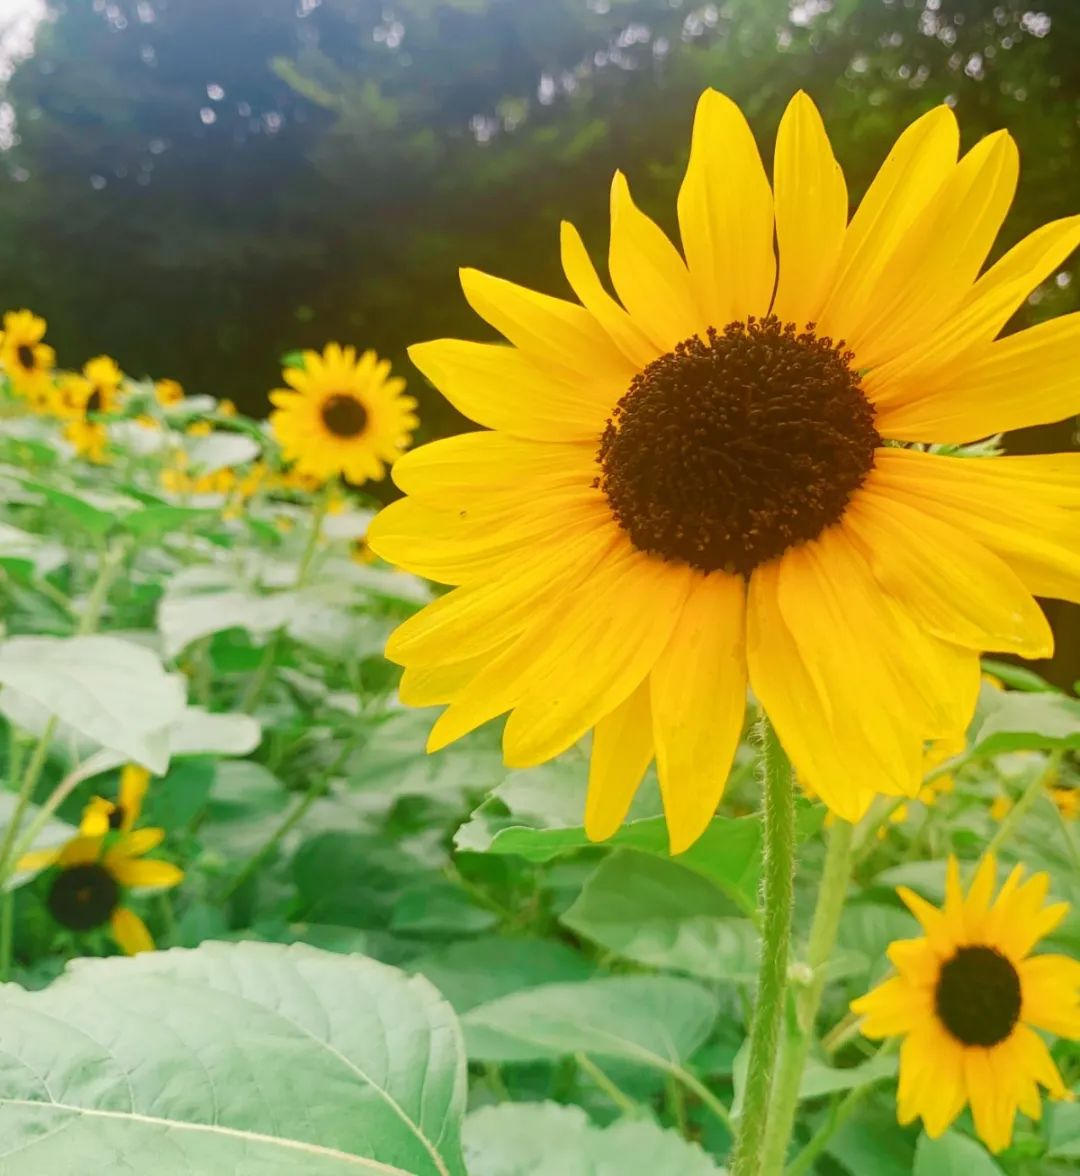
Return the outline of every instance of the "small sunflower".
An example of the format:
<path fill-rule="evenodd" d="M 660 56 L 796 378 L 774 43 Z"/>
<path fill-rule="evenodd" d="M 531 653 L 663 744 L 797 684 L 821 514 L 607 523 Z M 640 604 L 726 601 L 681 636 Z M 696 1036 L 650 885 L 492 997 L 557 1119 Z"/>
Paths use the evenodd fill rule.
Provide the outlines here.
<path fill-rule="evenodd" d="M 117 411 L 120 404 L 120 392 L 123 375 L 115 360 L 103 354 L 90 360 L 83 366 L 83 375 L 90 389 L 81 407 L 84 415 L 108 414 Z"/>
<path fill-rule="evenodd" d="M 3 330 L 0 336 L 0 362 L 7 373 L 16 392 L 22 394 L 41 395 L 50 384 L 52 371 L 55 365 L 55 353 L 53 348 L 42 341 L 47 327 L 46 321 L 28 310 L 22 310 L 5 312 L 3 319 Z"/>
<path fill-rule="evenodd" d="M 887 954 L 899 973 L 852 1003 L 852 1011 L 864 1018 L 861 1031 L 872 1039 L 902 1035 L 897 1116 L 903 1125 L 921 1116 L 928 1135 L 935 1138 L 944 1132 L 966 1104 L 970 1104 L 977 1133 L 994 1153 L 1009 1147 L 1017 1109 L 1035 1120 L 1041 1116 L 1040 1084 L 1055 1099 L 1070 1096 L 1037 1029 L 1071 1039 L 1080 1038 L 1080 962 L 1061 955 L 1030 955 L 1037 942 L 1055 928 L 1068 912 L 1068 903 L 1044 905 L 1050 879 L 1042 872 L 1022 882 L 1023 867 L 1015 866 L 994 901 L 995 859 L 988 855 L 980 864 L 966 897 L 962 891 L 956 858 L 949 858 L 945 906 L 940 910 L 903 886 L 897 892 L 921 924 L 925 937 L 891 943 Z"/>
<path fill-rule="evenodd" d="M 313 350 L 303 352 L 304 366 L 283 369 L 283 377 L 291 389 L 275 389 L 269 396 L 276 409 L 269 419 L 286 461 L 295 462 L 296 471 L 322 482 L 340 473 L 354 484 L 383 478 L 386 464 L 393 462 L 406 448 L 417 423 L 415 399 L 402 394 L 404 380 L 389 377 L 390 364 L 369 350 L 358 356 L 354 347 L 329 343 L 321 355 Z"/>
<path fill-rule="evenodd" d="M 184 387 L 177 381 L 170 378 L 159 379 L 154 384 L 154 391 L 157 402 L 163 407 L 171 407 L 182 401 L 185 396 Z"/>
<path fill-rule="evenodd" d="M 748 124 L 732 101 L 712 90 L 700 99 L 678 205 L 682 252 L 635 204 L 622 174 L 611 185 L 610 294 L 573 226 L 562 224 L 562 265 L 577 302 L 548 296 L 468 268 L 460 275 L 467 301 L 510 345 L 443 339 L 413 346 L 411 359 L 459 410 L 488 429 L 434 442 L 401 457 L 393 476 L 406 495 L 375 518 L 367 538 L 380 558 L 453 587 L 393 633 L 387 655 L 405 667 L 399 692 L 409 705 L 448 705 L 431 732 L 430 751 L 509 711 L 502 744 L 508 765 L 526 768 L 554 757 L 592 731 L 585 827 L 594 840 L 615 832 L 654 757 L 674 853 L 691 846 L 715 813 L 742 730 L 749 684 L 801 777 L 840 818 L 858 821 L 876 793 L 918 795 L 925 742 L 962 734 L 975 710 L 982 650 L 1046 657 L 1053 637 L 1034 595 L 1080 601 L 1080 454 L 980 458 L 928 451 L 1080 413 L 1080 314 L 996 338 L 1029 294 L 1080 242 L 1080 216 L 1041 227 L 982 272 L 1017 184 L 1017 148 L 1004 131 L 986 137 L 959 160 L 956 116 L 942 105 L 902 133 L 850 220 L 845 182 L 814 103 L 798 93 L 779 123 L 771 188 Z"/>
<path fill-rule="evenodd" d="M 157 847 L 166 836 L 162 828 L 132 829 L 124 811 L 125 793 L 122 785 L 119 802 L 105 810 L 108 803 L 96 798 L 86 809 L 78 835 L 57 848 L 29 852 L 18 861 L 18 869 L 27 871 L 54 870 L 45 904 L 57 923 L 74 932 L 87 932 L 108 926 L 117 945 L 128 955 L 154 949 L 153 939 L 141 918 L 124 903 L 127 887 L 173 888 L 183 880 L 183 870 L 169 862 L 143 859 L 145 854 Z M 137 816 L 142 801 L 134 775 L 127 783 L 127 802 Z M 86 830 L 100 830 L 103 820 L 107 829 L 93 834 Z M 113 814 L 119 812 L 119 822 L 113 824 Z"/>

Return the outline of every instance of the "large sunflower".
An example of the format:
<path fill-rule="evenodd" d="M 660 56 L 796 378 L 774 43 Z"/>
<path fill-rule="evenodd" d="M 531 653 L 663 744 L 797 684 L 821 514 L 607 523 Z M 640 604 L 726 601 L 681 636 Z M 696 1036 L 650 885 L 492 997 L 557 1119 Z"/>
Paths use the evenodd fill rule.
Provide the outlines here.
<path fill-rule="evenodd" d="M 1040 1084 L 1055 1098 L 1070 1097 L 1037 1029 L 1073 1039 L 1080 1038 L 1080 962 L 1061 955 L 1029 955 L 1038 941 L 1054 929 L 1068 911 L 1068 903 L 1044 905 L 1049 883 L 1046 873 L 1022 882 L 1023 868 L 1017 865 L 993 902 L 996 871 L 993 856 L 984 858 L 965 898 L 955 857 L 949 860 L 945 906 L 939 910 L 903 886 L 897 891 L 925 930 L 922 938 L 893 942 L 887 954 L 899 973 L 851 1004 L 862 1018 L 862 1033 L 875 1038 L 902 1035 L 897 1117 L 904 1124 L 920 1116 L 930 1137 L 939 1137 L 969 1102 L 979 1136 L 994 1153 L 1009 1146 L 1017 1109 L 1037 1120 L 1041 1115 Z"/>
<path fill-rule="evenodd" d="M 389 377 L 390 364 L 368 349 L 358 357 L 354 347 L 329 343 L 321 355 L 313 350 L 303 352 L 303 366 L 285 368 L 282 376 L 291 388 L 274 390 L 269 397 L 276 408 L 269 420 L 287 461 L 294 461 L 297 473 L 323 481 L 340 473 L 354 483 L 383 478 L 386 463 L 392 463 L 405 449 L 418 422 L 414 412 L 416 400 L 402 394 L 404 380 Z"/>
<path fill-rule="evenodd" d="M 621 173 L 612 183 L 609 270 L 618 301 L 605 290 L 574 227 L 562 224 L 562 267 L 579 302 L 550 297 L 470 269 L 461 273 L 466 299 L 512 346 L 444 339 L 415 346 L 410 357 L 458 409 L 490 430 L 438 441 L 404 456 L 393 475 L 408 496 L 379 514 L 367 538 L 380 557 L 455 588 L 395 631 L 387 655 L 405 666 L 400 695 L 412 705 L 450 704 L 431 732 L 433 750 L 505 711 L 504 757 L 511 766 L 536 765 L 593 731 L 586 828 L 597 839 L 617 828 L 654 756 L 674 852 L 691 845 L 715 811 L 741 731 L 748 681 L 801 776 L 840 817 L 858 819 L 875 793 L 917 794 L 925 740 L 956 738 L 973 715 L 981 650 L 1045 657 L 1053 637 L 1032 593 L 1080 600 L 1080 455 L 983 460 L 926 451 L 923 442 L 960 444 L 1080 411 L 1080 314 L 994 340 L 1028 295 L 1080 241 L 1080 216 L 1037 230 L 979 276 L 1017 183 L 1017 148 L 1004 131 L 985 138 L 958 161 L 958 126 L 948 107 L 935 108 L 903 132 L 850 221 L 845 183 L 815 106 L 803 93 L 792 99 L 779 128 L 771 189 L 745 118 L 727 97 L 709 90 L 700 99 L 678 209 L 682 254 L 634 203 Z"/>
<path fill-rule="evenodd" d="M 0 336 L 0 362 L 7 373 L 16 392 L 27 395 L 39 403 L 51 385 L 51 377 L 55 362 L 55 350 L 43 341 L 47 325 L 44 319 L 26 309 L 6 312 L 3 317 L 3 330 Z"/>

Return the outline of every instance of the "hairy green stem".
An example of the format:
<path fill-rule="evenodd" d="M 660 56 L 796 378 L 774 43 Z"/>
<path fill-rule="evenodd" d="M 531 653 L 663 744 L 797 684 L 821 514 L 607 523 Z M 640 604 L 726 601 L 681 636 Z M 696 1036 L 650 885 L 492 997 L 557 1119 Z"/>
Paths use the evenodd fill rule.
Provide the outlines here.
<path fill-rule="evenodd" d="M 764 828 L 761 955 L 742 1110 L 731 1165 L 732 1176 L 755 1176 L 762 1171 L 761 1161 L 780 1026 L 783 1020 L 793 902 L 794 842 L 794 808 L 792 768 L 768 720 L 763 718 L 760 725 L 764 792 Z"/>
<path fill-rule="evenodd" d="M 808 943 L 806 960 L 811 977 L 796 999 L 797 1035 L 788 1037 L 784 1044 L 770 1103 L 766 1136 L 762 1156 L 762 1172 L 769 1173 L 782 1171 L 794 1122 L 802 1076 L 814 1037 L 815 1026 L 827 977 L 827 965 L 834 947 L 851 874 L 854 825 L 838 819 L 830 830 L 827 851 Z"/>

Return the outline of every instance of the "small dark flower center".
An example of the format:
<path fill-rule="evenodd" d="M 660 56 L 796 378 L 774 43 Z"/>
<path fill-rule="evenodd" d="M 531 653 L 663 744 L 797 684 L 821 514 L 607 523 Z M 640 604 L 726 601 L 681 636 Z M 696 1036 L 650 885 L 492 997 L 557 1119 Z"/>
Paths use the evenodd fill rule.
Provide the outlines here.
<path fill-rule="evenodd" d="M 35 368 L 36 364 L 36 359 L 34 349 L 30 345 L 24 344 L 17 347 L 16 352 L 19 364 L 26 370 L 31 370 Z"/>
<path fill-rule="evenodd" d="M 125 812 L 122 805 L 116 804 L 109 813 L 108 818 L 108 825 L 111 830 L 117 830 L 121 828 L 125 817 Z"/>
<path fill-rule="evenodd" d="M 328 430 L 336 436 L 344 438 L 351 438 L 360 435 L 366 427 L 368 419 L 367 411 L 361 402 L 350 394 L 334 394 L 327 398 L 322 407 L 322 419 Z"/>
<path fill-rule="evenodd" d="M 963 1045 L 989 1047 L 998 1044 L 1010 1035 L 1020 1015 L 1022 996 L 1019 976 L 1012 963 L 996 949 L 986 946 L 963 946 L 941 967 L 935 992 L 935 1005 L 938 1016 L 949 1033 Z"/>
<path fill-rule="evenodd" d="M 63 926 L 78 931 L 85 931 L 102 926 L 107 922 L 119 903 L 119 886 L 103 865 L 88 863 L 63 869 L 56 877 L 47 900 L 48 908 L 54 919 Z"/>
<path fill-rule="evenodd" d="M 101 412 L 103 408 L 103 399 L 101 391 L 99 387 L 95 386 L 87 399 L 85 406 L 85 411 L 87 415 Z"/>
<path fill-rule="evenodd" d="M 642 369 L 618 404 L 603 433 L 597 456 L 602 471 L 596 483 L 606 494 L 615 518 L 640 550 L 708 572 L 719 570 L 745 574 L 791 547 L 814 538 L 841 518 L 850 498 L 869 472 L 880 438 L 874 427 L 874 411 L 849 363 L 853 357 L 830 339 L 772 317 L 729 323 L 721 333 L 710 327 L 705 339 L 694 336 Z"/>

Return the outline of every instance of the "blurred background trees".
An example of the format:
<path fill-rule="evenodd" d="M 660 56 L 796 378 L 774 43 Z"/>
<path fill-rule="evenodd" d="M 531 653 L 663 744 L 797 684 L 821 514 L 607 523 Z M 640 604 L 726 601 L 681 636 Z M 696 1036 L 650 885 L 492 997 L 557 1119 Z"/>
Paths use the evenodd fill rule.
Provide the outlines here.
<path fill-rule="evenodd" d="M 556 248 L 559 218 L 575 220 L 598 258 L 606 248 L 607 187 L 615 167 L 626 169 L 639 202 L 670 229 L 694 101 L 705 84 L 723 89 L 744 105 L 768 157 L 781 109 L 799 86 L 819 103 L 857 198 L 902 124 L 941 100 L 957 108 L 966 145 L 1001 125 L 1013 131 L 1023 156 L 1020 194 L 1002 237 L 1001 249 L 1040 222 L 1080 210 L 1080 7 L 1075 0 L 417 0 L 55 0 L 36 22 L 46 0 L 3 0 L 0 11 L 0 162 L 0 303 L 29 306 L 46 315 L 63 364 L 107 350 L 133 375 L 176 376 L 191 390 L 227 395 L 258 413 L 284 351 L 333 339 L 374 346 L 404 367 L 408 342 L 444 335 L 484 335 L 457 290 L 456 267 L 471 264 L 551 291 L 564 291 Z M 1080 306 L 1072 269 L 1054 276 L 1021 313 L 1028 322 Z M 428 437 L 461 427 L 450 409 L 412 373 Z M 1069 428 L 1010 439 L 1017 449 L 1064 448 L 1073 439 Z M 2 30 L 18 17 L 33 34 L 33 47 Z"/>

